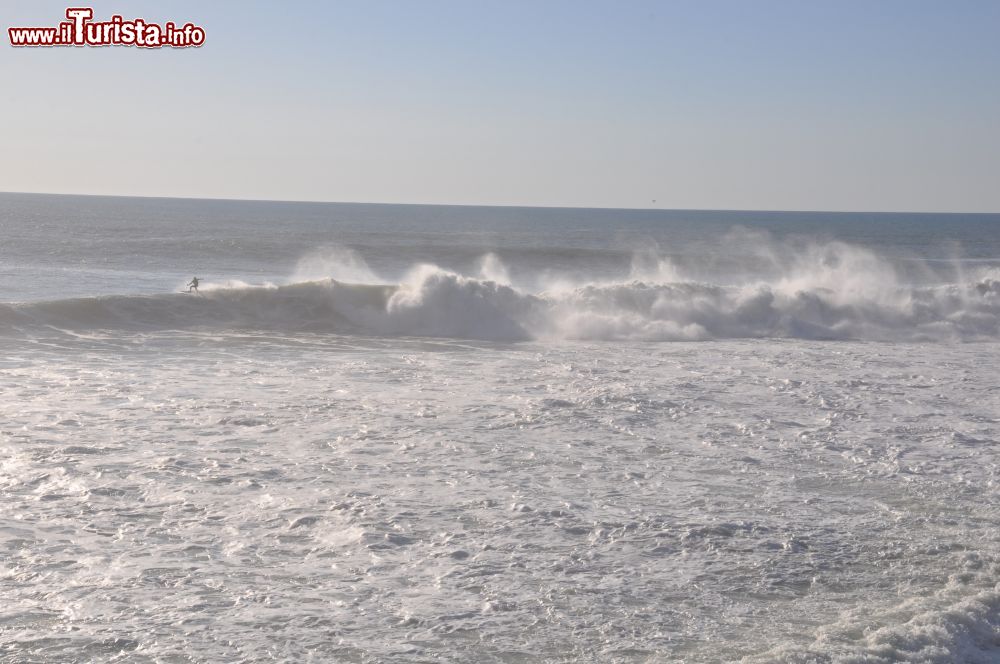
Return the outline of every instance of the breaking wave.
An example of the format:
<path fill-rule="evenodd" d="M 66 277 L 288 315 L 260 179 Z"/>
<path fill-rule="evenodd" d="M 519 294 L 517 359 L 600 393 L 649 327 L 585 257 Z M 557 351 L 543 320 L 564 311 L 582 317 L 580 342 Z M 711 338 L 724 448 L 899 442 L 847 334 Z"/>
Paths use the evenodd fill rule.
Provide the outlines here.
<path fill-rule="evenodd" d="M 0 305 L 0 330 L 10 334 L 43 326 L 67 330 L 124 329 L 146 330 L 193 329 L 259 329 L 401 336 L 428 336 L 491 340 L 622 340 L 663 341 L 738 338 L 781 338 L 925 341 L 1000 339 L 1000 270 L 985 268 L 962 283 L 902 284 L 891 264 L 868 250 L 830 242 L 801 252 L 774 277 L 726 284 L 689 280 L 665 258 L 638 253 L 629 276 L 620 280 L 579 283 L 538 280 L 537 288 L 512 285 L 509 271 L 495 254 L 485 254 L 474 277 L 430 265 L 417 265 L 398 283 L 384 285 L 358 256 L 347 250 L 306 258 L 286 285 L 207 284 L 200 295 L 177 294 L 109 296 Z"/>
<path fill-rule="evenodd" d="M 929 598 L 912 598 L 872 616 L 855 610 L 846 612 L 838 622 L 821 628 L 814 643 L 805 647 L 786 645 L 777 647 L 768 652 L 744 658 L 743 664 L 805 663 L 856 664 L 889 664 L 900 662 L 915 664 L 949 664 L 955 662 L 982 664 L 996 662 L 1000 656 L 1000 585 L 963 596 L 964 584 L 950 584 Z"/>

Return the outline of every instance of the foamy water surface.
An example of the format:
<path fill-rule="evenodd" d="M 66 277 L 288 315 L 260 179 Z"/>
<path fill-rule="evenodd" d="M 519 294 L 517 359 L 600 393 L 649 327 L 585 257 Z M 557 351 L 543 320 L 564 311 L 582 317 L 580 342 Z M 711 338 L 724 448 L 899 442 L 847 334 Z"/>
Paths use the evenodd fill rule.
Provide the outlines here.
<path fill-rule="evenodd" d="M 0 660 L 15 662 L 118 661 L 601 662 L 992 662 L 1000 659 L 1000 387 L 1000 293 L 996 239 L 980 232 L 994 217 L 903 218 L 781 217 L 636 213 L 331 206 L 1 196 L 0 278 L 24 288 L 0 306 Z M 205 278 L 201 296 L 175 293 L 193 272 Z M 69 227 L 91 229 L 90 236 L 59 233 Z"/>

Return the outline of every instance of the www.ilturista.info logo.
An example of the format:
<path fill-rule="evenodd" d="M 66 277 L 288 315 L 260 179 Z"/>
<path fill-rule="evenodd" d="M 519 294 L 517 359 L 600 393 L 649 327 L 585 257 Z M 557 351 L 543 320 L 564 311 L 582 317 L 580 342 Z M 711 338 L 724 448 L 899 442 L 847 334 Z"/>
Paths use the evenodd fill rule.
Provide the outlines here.
<path fill-rule="evenodd" d="M 172 21 L 161 25 L 138 18 L 126 21 L 121 15 L 113 15 L 109 21 L 93 22 L 93 8 L 81 7 L 70 7 L 65 12 L 67 20 L 54 27 L 9 27 L 8 32 L 11 45 L 17 47 L 90 46 L 134 46 L 148 48 L 170 47 L 174 48 L 199 47 L 204 44 L 206 36 L 204 28 L 189 22 L 180 27 Z"/>

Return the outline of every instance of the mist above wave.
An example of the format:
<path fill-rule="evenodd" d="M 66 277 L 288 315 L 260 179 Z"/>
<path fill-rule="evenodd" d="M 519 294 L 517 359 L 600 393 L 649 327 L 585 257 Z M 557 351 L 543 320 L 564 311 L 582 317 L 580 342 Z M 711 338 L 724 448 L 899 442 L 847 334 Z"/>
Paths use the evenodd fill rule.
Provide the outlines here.
<path fill-rule="evenodd" d="M 618 340 L 665 341 L 728 338 L 786 338 L 920 341 L 994 339 L 1000 337 L 1000 270 L 981 267 L 961 282 L 918 285 L 902 282 L 893 263 L 870 250 L 839 242 L 817 243 L 793 247 L 757 237 L 743 237 L 758 263 L 766 266 L 761 275 L 721 284 L 692 279 L 655 248 L 635 253 L 629 275 L 620 279 L 588 280 L 513 274 L 498 256 L 485 253 L 471 275 L 428 264 L 414 265 L 398 283 L 386 284 L 354 250 L 335 247 L 317 250 L 302 258 L 288 284 L 206 283 L 200 295 L 111 296 L 0 306 L 0 329 L 11 331 L 40 325 L 68 329 L 123 329 L 251 328 L 403 336 L 433 336 L 493 340 Z"/>

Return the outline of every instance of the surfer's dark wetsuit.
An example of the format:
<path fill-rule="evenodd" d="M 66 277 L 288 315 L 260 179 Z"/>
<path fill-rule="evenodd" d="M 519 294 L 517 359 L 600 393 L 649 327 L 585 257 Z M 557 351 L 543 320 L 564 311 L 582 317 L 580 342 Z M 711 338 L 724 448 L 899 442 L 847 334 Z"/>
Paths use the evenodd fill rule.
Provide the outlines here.
<path fill-rule="evenodd" d="M 193 277 L 191 281 L 188 285 L 188 292 L 198 292 L 199 279 L 197 277 Z"/>

